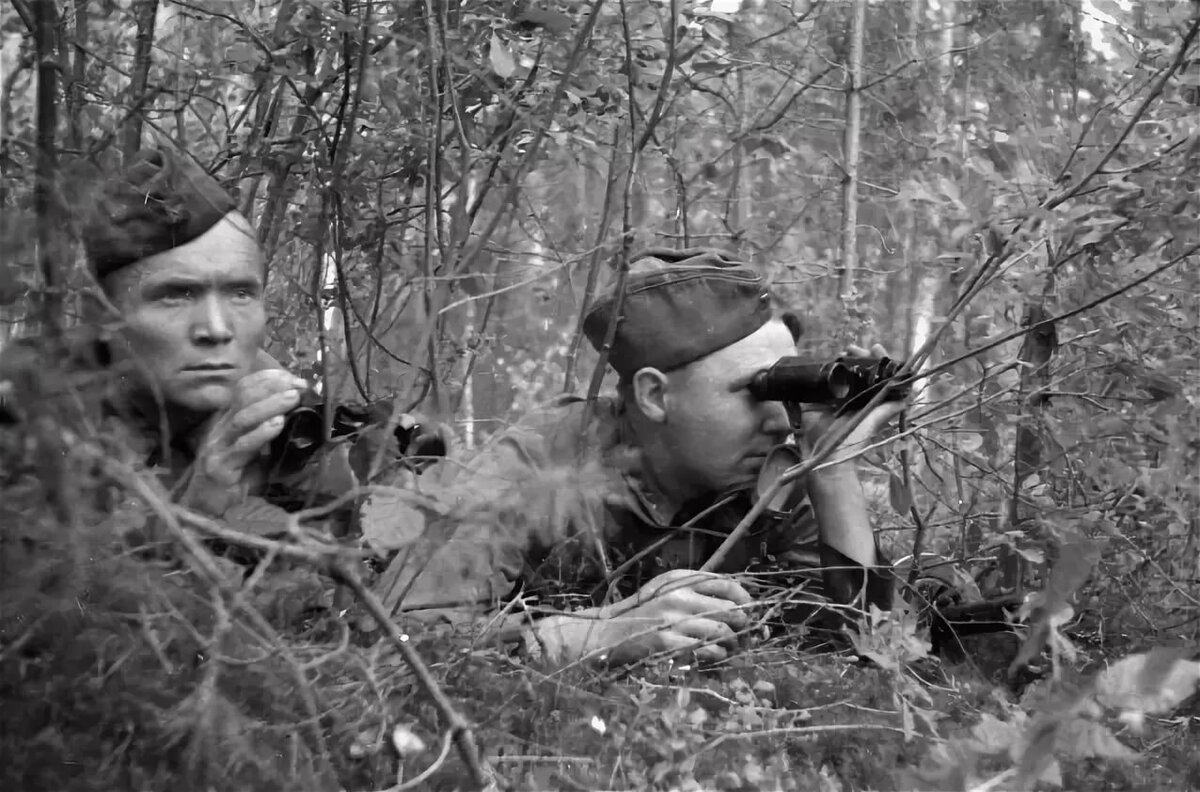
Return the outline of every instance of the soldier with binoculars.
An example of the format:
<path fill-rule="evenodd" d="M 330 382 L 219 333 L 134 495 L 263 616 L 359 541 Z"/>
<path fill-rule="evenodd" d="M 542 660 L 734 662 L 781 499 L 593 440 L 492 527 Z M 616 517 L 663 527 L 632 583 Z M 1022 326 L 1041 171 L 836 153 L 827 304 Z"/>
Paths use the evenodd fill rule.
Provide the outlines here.
<path fill-rule="evenodd" d="M 404 594 L 391 604 L 414 619 L 432 614 L 451 618 L 465 609 L 515 609 L 504 635 L 519 638 L 527 651 L 555 663 L 587 659 L 620 665 L 678 651 L 703 660 L 720 659 L 738 646 L 738 633 L 750 624 L 757 596 L 744 573 L 769 565 L 779 569 L 815 571 L 825 600 L 853 607 L 891 607 L 891 576 L 877 546 L 853 460 L 810 472 L 782 515 L 756 523 L 710 572 L 698 571 L 752 506 L 764 466 L 778 448 L 804 448 L 882 389 L 885 394 L 835 451 L 842 460 L 864 445 L 904 408 L 905 389 L 891 379 L 899 367 L 876 350 L 852 349 L 850 357 L 818 365 L 796 357 L 798 319 L 776 314 L 764 279 L 756 270 L 712 250 L 654 250 L 633 261 L 621 301 L 612 290 L 587 313 L 583 330 L 596 349 L 604 347 L 611 322 L 616 323 L 608 360 L 620 377 L 616 395 L 592 403 L 566 396 L 503 433 L 461 475 L 485 498 L 474 521 L 460 512 L 450 540 L 409 561 L 388 588 Z M 563 494 L 544 515 L 527 508 L 517 528 L 496 525 L 494 503 L 534 503 L 537 482 L 563 469 L 603 471 L 601 491 L 591 496 Z"/>
<path fill-rule="evenodd" d="M 72 386 L 96 399 L 120 435 L 145 454 L 146 465 L 160 470 L 180 502 L 211 516 L 233 516 L 250 506 L 258 532 L 285 534 L 287 513 L 259 498 L 279 472 L 292 477 L 293 488 L 305 494 L 346 492 L 347 483 L 300 480 L 324 438 L 323 426 L 312 427 L 309 382 L 286 370 L 262 349 L 268 324 L 264 298 L 267 265 L 251 224 L 237 209 L 229 193 L 187 157 L 163 149 L 140 152 L 121 172 L 104 183 L 82 232 L 87 261 L 110 306 L 102 317 L 72 330 L 57 349 L 48 338 L 24 339 L 9 347 L 0 361 L 0 422 L 12 422 L 73 401 Z M 412 418 L 402 417 L 397 437 L 409 452 L 444 451 L 444 440 L 437 427 L 422 430 Z M 359 430 L 380 417 L 367 409 L 336 408 L 335 417 Z M 65 382 L 46 383 L 47 372 L 56 372 Z"/>

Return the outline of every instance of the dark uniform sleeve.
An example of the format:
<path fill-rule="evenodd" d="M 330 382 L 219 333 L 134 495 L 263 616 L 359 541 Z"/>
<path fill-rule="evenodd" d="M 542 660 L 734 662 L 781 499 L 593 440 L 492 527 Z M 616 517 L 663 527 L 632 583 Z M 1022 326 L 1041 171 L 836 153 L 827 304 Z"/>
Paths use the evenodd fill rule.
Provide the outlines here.
<path fill-rule="evenodd" d="M 823 594 L 833 602 L 844 605 L 859 602 L 862 608 L 873 604 L 883 610 L 892 608 L 894 589 L 894 578 L 890 571 L 890 563 L 883 553 L 876 538 L 875 551 L 880 563 L 876 568 L 866 568 L 820 540 L 818 521 L 806 496 L 797 507 L 785 529 L 785 534 L 779 541 L 778 559 L 785 565 L 797 570 L 810 570 L 815 574 L 819 572 Z"/>

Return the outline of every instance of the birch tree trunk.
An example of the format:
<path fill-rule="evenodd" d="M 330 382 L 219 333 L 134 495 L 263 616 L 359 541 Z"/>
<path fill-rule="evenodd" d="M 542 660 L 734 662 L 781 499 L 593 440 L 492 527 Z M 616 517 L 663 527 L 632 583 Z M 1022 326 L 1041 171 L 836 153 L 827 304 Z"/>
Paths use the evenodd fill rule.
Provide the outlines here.
<path fill-rule="evenodd" d="M 910 355 L 925 344 L 931 332 L 942 282 L 941 271 L 925 263 L 933 252 L 918 241 L 924 236 L 919 218 L 913 217 L 912 232 L 916 253 L 909 262 L 909 279 L 911 295 L 908 350 Z M 947 127 L 947 109 L 952 101 L 953 67 L 952 54 L 956 15 L 956 0 L 939 0 L 940 13 L 935 28 L 940 31 L 936 41 L 937 57 L 932 60 L 935 95 L 931 115 L 934 134 L 942 134 Z M 917 56 L 924 56 L 924 48 L 921 44 L 921 30 L 925 21 L 925 8 L 921 0 L 912 0 L 910 8 L 912 33 Z M 928 380 L 919 380 L 914 388 L 913 400 L 915 404 L 923 404 L 927 399 Z M 936 226 L 936 219 L 931 219 L 932 224 Z"/>
<path fill-rule="evenodd" d="M 841 239 L 841 265 L 839 271 L 839 292 L 844 305 L 849 310 L 856 300 L 855 277 L 857 265 L 858 177 L 861 131 L 861 93 L 863 54 L 866 19 L 866 0 L 853 0 L 849 62 L 846 72 L 846 119 L 843 146 L 845 159 L 842 197 L 843 219 Z"/>
<path fill-rule="evenodd" d="M 68 121 L 68 145 L 75 150 L 81 150 L 83 142 L 82 103 L 84 85 L 86 78 L 86 66 L 87 42 L 89 22 L 88 0 L 74 0 L 74 35 L 72 40 L 73 54 L 70 87 L 66 97 Z"/>

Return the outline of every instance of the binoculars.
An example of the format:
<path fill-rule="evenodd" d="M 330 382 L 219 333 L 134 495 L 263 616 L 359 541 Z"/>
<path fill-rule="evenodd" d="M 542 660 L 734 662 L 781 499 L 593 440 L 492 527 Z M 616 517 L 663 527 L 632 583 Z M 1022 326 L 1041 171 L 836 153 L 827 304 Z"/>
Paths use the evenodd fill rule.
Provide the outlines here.
<path fill-rule="evenodd" d="M 337 404 L 333 406 L 331 423 L 326 436 L 325 414 L 326 404 L 314 393 L 309 391 L 302 394 L 301 403 L 286 415 L 283 429 L 272 443 L 271 450 L 272 467 L 285 475 L 299 471 L 326 442 L 351 436 L 371 426 L 385 426 L 391 417 L 393 408 L 391 401 L 386 399 L 366 404 Z M 393 432 L 400 456 L 440 457 L 447 455 L 445 441 L 436 431 L 428 432 L 421 424 L 411 420 L 411 416 L 403 416 L 410 419 L 399 421 Z"/>
<path fill-rule="evenodd" d="M 832 361 L 813 361 L 798 357 L 788 356 L 756 374 L 749 387 L 751 394 L 758 400 L 831 405 L 844 410 L 862 409 L 886 384 L 892 383 L 885 397 L 886 401 L 902 400 L 908 396 L 911 386 L 909 379 L 895 381 L 903 362 L 886 358 L 841 356 Z"/>

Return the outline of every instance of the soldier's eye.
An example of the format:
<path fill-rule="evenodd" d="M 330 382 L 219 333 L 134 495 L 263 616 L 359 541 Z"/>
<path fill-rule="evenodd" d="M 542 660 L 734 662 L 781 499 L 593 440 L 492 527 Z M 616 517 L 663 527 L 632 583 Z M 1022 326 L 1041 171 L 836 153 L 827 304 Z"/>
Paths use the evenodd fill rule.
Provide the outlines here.
<path fill-rule="evenodd" d="M 191 300 L 194 296 L 194 291 L 191 287 L 185 286 L 175 286 L 164 289 L 161 295 L 161 299 L 168 302 L 182 302 Z"/>
<path fill-rule="evenodd" d="M 260 287 L 256 284 L 247 282 L 232 284 L 226 288 L 226 293 L 230 299 L 240 304 L 244 304 L 259 298 L 261 291 Z"/>

